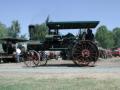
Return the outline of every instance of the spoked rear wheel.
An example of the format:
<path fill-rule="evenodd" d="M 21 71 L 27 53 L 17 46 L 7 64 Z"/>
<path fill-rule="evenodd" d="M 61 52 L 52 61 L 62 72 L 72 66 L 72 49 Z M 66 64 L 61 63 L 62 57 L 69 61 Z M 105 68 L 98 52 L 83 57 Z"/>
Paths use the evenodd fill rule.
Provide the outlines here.
<path fill-rule="evenodd" d="M 73 62 L 77 65 L 82 66 L 94 66 L 94 65 L 98 58 L 99 52 L 98 54 L 98 49 L 94 43 L 90 41 L 81 41 L 77 43 L 76 43 L 73 48 L 72 54 L 73 58 Z"/>

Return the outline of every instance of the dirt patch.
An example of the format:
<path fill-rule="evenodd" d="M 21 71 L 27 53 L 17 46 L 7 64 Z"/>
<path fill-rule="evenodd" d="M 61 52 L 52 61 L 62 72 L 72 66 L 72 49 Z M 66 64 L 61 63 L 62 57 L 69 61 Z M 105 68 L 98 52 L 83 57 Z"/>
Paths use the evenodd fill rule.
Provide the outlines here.
<path fill-rule="evenodd" d="M 97 63 L 96 64 L 96 65 L 101 66 L 111 66 L 116 67 L 116 66 L 120 67 L 120 57 L 116 57 L 112 58 L 104 59 L 99 59 Z"/>

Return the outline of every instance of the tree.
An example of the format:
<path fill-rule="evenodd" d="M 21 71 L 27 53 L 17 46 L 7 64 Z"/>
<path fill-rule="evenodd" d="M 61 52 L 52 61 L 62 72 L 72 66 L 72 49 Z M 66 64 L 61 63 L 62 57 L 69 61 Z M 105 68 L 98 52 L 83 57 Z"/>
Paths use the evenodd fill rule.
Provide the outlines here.
<path fill-rule="evenodd" d="M 113 34 L 111 31 L 108 31 L 107 36 L 107 48 L 113 48 L 114 46 L 114 42 L 115 44 Z"/>
<path fill-rule="evenodd" d="M 7 36 L 7 28 L 4 24 L 0 23 L 0 38 Z"/>
<path fill-rule="evenodd" d="M 47 33 L 48 33 L 48 29 L 45 23 L 44 23 L 40 25 L 36 24 L 34 27 L 34 29 L 29 30 L 29 33 L 33 35 L 30 35 L 30 39 L 35 40 L 39 40 L 43 41 L 44 40 Z"/>
<path fill-rule="evenodd" d="M 113 31 L 113 35 L 115 43 L 114 44 L 115 47 L 120 47 L 120 28 L 116 27 L 118 28 L 114 28 Z"/>
<path fill-rule="evenodd" d="M 8 36 L 15 38 L 19 37 L 20 31 L 20 25 L 18 21 L 16 20 L 14 21 L 12 21 L 12 23 L 11 27 L 8 28 Z"/>
<path fill-rule="evenodd" d="M 97 30 L 95 37 L 96 39 L 100 44 L 103 48 L 112 48 L 114 44 L 114 41 L 112 32 L 108 30 L 106 26 L 104 25 L 102 26 L 100 26 Z"/>

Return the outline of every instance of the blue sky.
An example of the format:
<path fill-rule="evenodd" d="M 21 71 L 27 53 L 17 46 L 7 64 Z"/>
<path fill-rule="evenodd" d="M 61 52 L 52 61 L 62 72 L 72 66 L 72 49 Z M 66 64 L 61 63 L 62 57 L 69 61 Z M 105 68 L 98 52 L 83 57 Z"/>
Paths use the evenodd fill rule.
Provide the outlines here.
<path fill-rule="evenodd" d="M 111 30 L 116 27 L 120 27 L 120 0 L 0 0 L 0 22 L 9 26 L 11 25 L 11 21 L 16 20 L 17 20 L 20 22 L 21 26 L 21 33 L 24 34 L 24 33 L 28 34 L 28 25 L 31 24 L 39 24 L 43 22 L 44 22 L 48 15 L 50 15 L 50 20 L 55 21 L 73 21 L 96 20 L 100 21 L 100 24 L 98 25 L 105 25 Z M 74 33 L 76 33 L 75 31 Z"/>

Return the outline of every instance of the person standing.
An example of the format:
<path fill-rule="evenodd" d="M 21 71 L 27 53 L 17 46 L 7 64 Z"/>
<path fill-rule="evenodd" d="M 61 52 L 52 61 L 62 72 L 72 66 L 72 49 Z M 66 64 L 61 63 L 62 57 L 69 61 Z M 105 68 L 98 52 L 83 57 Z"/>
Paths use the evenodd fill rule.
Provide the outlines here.
<path fill-rule="evenodd" d="M 16 57 L 18 64 L 20 61 L 20 57 L 21 51 L 17 46 L 16 53 Z"/>

